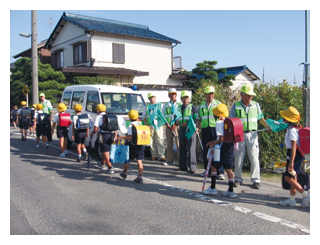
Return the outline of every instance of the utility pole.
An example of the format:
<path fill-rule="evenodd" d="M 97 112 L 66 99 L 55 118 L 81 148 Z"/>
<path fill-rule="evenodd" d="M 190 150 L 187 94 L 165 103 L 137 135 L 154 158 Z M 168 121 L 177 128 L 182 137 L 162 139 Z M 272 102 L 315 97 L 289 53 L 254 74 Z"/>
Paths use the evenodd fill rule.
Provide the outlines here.
<path fill-rule="evenodd" d="M 32 73 L 32 102 L 33 104 L 37 104 L 39 103 L 38 86 L 38 63 L 37 44 L 37 14 L 36 10 L 32 10 L 31 26 L 32 28 L 31 41 L 31 51 Z"/>
<path fill-rule="evenodd" d="M 304 77 L 305 99 L 304 103 L 305 115 L 305 127 L 310 127 L 310 91 L 309 87 L 310 81 L 309 68 L 310 70 L 309 57 L 309 52 L 308 54 L 309 48 L 309 11 L 307 10 L 305 10 L 305 53 L 304 72 Z"/>

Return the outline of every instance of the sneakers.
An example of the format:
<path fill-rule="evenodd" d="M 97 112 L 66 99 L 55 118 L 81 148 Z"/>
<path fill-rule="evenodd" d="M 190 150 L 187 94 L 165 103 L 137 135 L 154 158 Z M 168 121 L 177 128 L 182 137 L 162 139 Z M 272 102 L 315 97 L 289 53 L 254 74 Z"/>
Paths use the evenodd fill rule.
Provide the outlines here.
<path fill-rule="evenodd" d="M 280 205 L 285 206 L 296 206 L 297 204 L 296 205 L 296 200 L 292 201 L 291 202 L 290 198 L 289 198 L 285 200 L 281 200 L 280 203 L 279 201 Z"/>
<path fill-rule="evenodd" d="M 82 162 L 82 161 L 81 157 L 78 157 L 77 162 Z"/>
<path fill-rule="evenodd" d="M 260 189 L 260 183 L 254 183 L 253 186 L 255 189 Z"/>
<path fill-rule="evenodd" d="M 235 181 L 233 185 L 233 187 L 239 187 L 241 184 L 241 182 L 237 181 Z"/>
<path fill-rule="evenodd" d="M 225 180 L 224 174 L 219 174 L 218 176 L 218 180 Z"/>
<path fill-rule="evenodd" d="M 215 188 L 216 189 L 211 189 L 211 187 L 209 187 L 209 188 L 201 192 L 206 195 L 217 195 L 218 193 L 217 189 Z"/>
<path fill-rule="evenodd" d="M 227 192 L 222 192 L 222 195 L 225 196 L 232 198 L 235 198 L 235 193 L 233 192 L 229 192 L 229 190 L 225 191 Z"/>
<path fill-rule="evenodd" d="M 65 150 L 65 155 L 68 155 L 69 153 L 69 151 L 67 150 Z"/>
<path fill-rule="evenodd" d="M 101 162 L 97 162 L 97 165 L 103 170 L 107 170 L 106 166 L 104 165 L 106 164 L 101 164 Z"/>
<path fill-rule="evenodd" d="M 114 172 L 113 167 L 108 167 L 108 169 L 106 171 L 107 174 L 113 174 Z"/>
<path fill-rule="evenodd" d="M 125 172 L 121 172 L 120 175 L 123 179 L 127 179 L 127 173 Z"/>
<path fill-rule="evenodd" d="M 39 148 L 39 144 L 36 144 L 35 147 Z"/>
<path fill-rule="evenodd" d="M 143 180 L 141 176 L 138 176 L 135 180 L 134 178 L 134 182 L 142 184 L 143 182 Z"/>
<path fill-rule="evenodd" d="M 310 192 L 307 197 L 303 198 L 303 200 L 301 206 L 302 207 L 307 207 L 305 206 L 309 205 L 310 201 Z"/>
<path fill-rule="evenodd" d="M 175 164 L 174 160 L 173 162 L 166 161 L 165 163 L 163 160 L 163 165 L 167 166 L 168 165 L 175 165 Z"/>
<path fill-rule="evenodd" d="M 169 164 L 167 162 L 163 162 L 163 165 L 166 166 Z"/>
<path fill-rule="evenodd" d="M 46 143 L 45 146 L 46 150 L 49 146 L 48 143 Z"/>
<path fill-rule="evenodd" d="M 61 157 L 65 157 L 65 153 L 61 153 L 60 156 Z"/>

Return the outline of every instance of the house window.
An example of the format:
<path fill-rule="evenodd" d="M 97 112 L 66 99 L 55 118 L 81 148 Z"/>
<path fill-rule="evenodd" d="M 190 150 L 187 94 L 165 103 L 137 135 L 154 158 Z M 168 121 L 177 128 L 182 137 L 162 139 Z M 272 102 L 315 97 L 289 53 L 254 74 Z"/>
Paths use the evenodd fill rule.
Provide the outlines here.
<path fill-rule="evenodd" d="M 87 42 L 82 42 L 82 43 L 74 45 L 73 50 L 74 65 L 75 64 L 77 64 L 87 62 Z"/>
<path fill-rule="evenodd" d="M 56 68 L 60 68 L 64 66 L 64 62 L 63 61 L 64 59 L 63 50 L 59 51 L 55 53 L 56 58 L 55 56 L 56 60 Z"/>
<path fill-rule="evenodd" d="M 125 45 L 123 44 L 113 43 L 113 63 L 124 64 L 125 62 Z"/>

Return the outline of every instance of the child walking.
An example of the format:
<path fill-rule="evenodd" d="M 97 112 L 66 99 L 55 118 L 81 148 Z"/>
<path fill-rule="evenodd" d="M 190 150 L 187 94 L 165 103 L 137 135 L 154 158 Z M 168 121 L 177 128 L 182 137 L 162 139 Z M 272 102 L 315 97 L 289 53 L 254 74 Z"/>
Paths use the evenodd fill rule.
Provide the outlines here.
<path fill-rule="evenodd" d="M 91 139 L 92 138 L 94 134 L 98 132 L 100 129 L 100 135 L 101 133 L 102 140 L 100 140 L 100 148 L 103 153 L 102 156 L 102 160 L 101 162 L 97 162 L 98 167 L 99 167 L 108 174 L 114 174 L 114 171 L 112 165 L 110 161 L 110 153 L 111 145 L 114 141 L 116 137 L 116 132 L 104 131 L 102 127 L 103 125 L 103 118 L 105 114 L 106 116 L 106 106 L 103 104 L 98 104 L 96 108 L 97 109 L 97 113 L 98 115 L 95 120 L 94 127 L 90 135 Z"/>
<path fill-rule="evenodd" d="M 143 171 L 143 164 L 142 160 L 144 159 L 144 154 L 145 146 L 143 145 L 133 145 L 132 149 L 134 149 L 134 157 L 137 158 L 138 170 L 138 176 L 134 181 L 134 182 L 139 183 L 143 183 L 143 177 L 142 179 Z M 134 110 L 130 110 L 128 114 L 129 118 L 130 118 L 131 122 L 128 127 L 128 135 L 126 136 L 118 136 L 118 139 L 123 139 L 127 140 L 132 141 L 132 129 L 133 125 L 141 125 L 140 121 L 137 121 L 139 115 L 138 111 Z M 124 179 L 128 178 L 127 177 L 127 172 L 129 167 L 129 163 L 125 163 L 127 164 L 124 164 L 124 171 L 119 175 Z"/>
<path fill-rule="evenodd" d="M 88 136 L 89 138 L 89 128 L 85 129 L 76 129 L 78 117 L 80 114 L 81 116 L 82 106 L 81 104 L 77 104 L 74 106 L 74 110 L 76 114 L 76 115 L 73 116 L 72 136 L 72 140 L 77 144 L 77 149 L 78 157 L 77 162 L 81 162 L 82 160 L 82 156 L 81 152 L 83 152 L 84 156 L 84 157 L 87 161 L 88 155 L 85 145 L 85 141 Z"/>
<path fill-rule="evenodd" d="M 228 142 L 224 141 L 224 122 L 225 118 L 229 116 L 229 112 L 227 106 L 222 103 L 215 107 L 212 111 L 215 117 L 219 119 L 216 124 L 216 131 L 217 139 L 213 141 L 207 143 L 206 147 L 210 147 L 207 158 L 209 158 L 210 153 L 212 149 L 215 145 L 219 144 L 221 148 L 220 149 L 221 154 L 220 155 L 220 161 L 213 161 L 211 164 L 211 186 L 207 189 L 202 192 L 203 194 L 210 195 L 217 195 L 218 193 L 216 188 L 217 170 L 223 166 L 227 173 L 229 186 L 228 190 L 222 193 L 222 195 L 232 198 L 234 198 L 235 194 L 233 190 L 233 184 L 234 180 L 233 177 L 232 168 L 234 156 L 234 146 L 233 142 Z"/>
<path fill-rule="evenodd" d="M 279 111 L 284 123 L 289 123 L 285 137 L 285 143 L 287 150 L 287 159 L 286 170 L 284 174 L 285 176 L 285 181 L 290 184 L 290 196 L 288 199 L 279 201 L 280 205 L 287 206 L 297 206 L 295 198 L 296 191 L 300 192 L 303 196 L 303 200 L 301 206 L 302 207 L 306 207 L 310 202 L 310 194 L 304 190 L 301 186 L 297 181 L 297 173 L 299 173 L 304 158 L 298 149 L 299 135 L 299 130 L 302 126 L 299 126 L 300 114 L 296 108 L 291 106 L 286 110 Z"/>

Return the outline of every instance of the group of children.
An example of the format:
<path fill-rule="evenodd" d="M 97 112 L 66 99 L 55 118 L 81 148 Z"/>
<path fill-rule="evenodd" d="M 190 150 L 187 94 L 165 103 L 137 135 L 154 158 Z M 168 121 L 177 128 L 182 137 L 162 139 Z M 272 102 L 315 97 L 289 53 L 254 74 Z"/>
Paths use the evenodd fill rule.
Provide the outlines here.
<path fill-rule="evenodd" d="M 224 141 L 224 120 L 230 115 L 227 106 L 221 103 L 212 110 L 214 115 L 218 120 L 216 124 L 216 131 L 217 139 L 210 142 L 205 145 L 210 147 L 207 158 L 211 161 L 211 183 L 210 187 L 201 193 L 208 195 L 217 195 L 218 192 L 216 188 L 217 170 L 223 166 L 227 173 L 229 186 L 227 191 L 221 194 L 232 198 L 236 196 L 233 190 L 233 182 L 234 182 L 232 169 L 234 154 L 234 146 L 233 142 Z M 310 202 L 310 193 L 306 192 L 297 181 L 297 173 L 299 173 L 304 158 L 298 150 L 299 138 L 299 129 L 300 113 L 293 107 L 291 106 L 286 110 L 279 111 L 284 123 L 289 124 L 285 137 L 285 142 L 287 149 L 287 162 L 285 174 L 285 181 L 289 183 L 291 187 L 289 199 L 281 200 L 280 204 L 284 206 L 296 206 L 295 195 L 297 191 L 301 193 L 303 198 L 301 206 L 306 207 Z M 59 155 L 63 157 L 68 154 L 67 147 L 67 137 L 69 125 L 73 124 L 72 131 L 72 138 L 77 145 L 78 161 L 80 162 L 82 157 L 81 152 L 82 151 L 86 159 L 88 156 L 85 145 L 86 138 L 89 137 L 89 128 L 80 130 L 76 129 L 77 118 L 81 115 L 82 107 L 79 103 L 74 106 L 75 115 L 72 122 L 70 116 L 70 122 L 65 126 L 61 126 L 59 122 L 62 113 L 64 115 L 67 108 L 64 103 L 60 103 L 57 108 L 59 112 L 54 116 L 52 128 L 52 132 L 47 132 L 48 123 L 50 123 L 49 118 L 45 116 L 42 110 L 42 104 L 35 105 L 37 110 L 34 114 L 34 124 L 36 127 L 36 147 L 39 147 L 39 141 L 41 134 L 44 146 L 48 148 L 47 133 L 53 134 L 55 128 L 57 125 L 57 136 L 59 140 L 62 153 Z M 129 111 L 128 115 L 131 121 L 128 127 L 128 132 L 127 136 L 119 136 L 116 132 L 104 131 L 101 129 L 103 122 L 103 115 L 106 114 L 106 105 L 100 104 L 96 107 L 98 115 L 95 120 L 93 129 L 90 135 L 91 139 L 96 132 L 100 131 L 101 137 L 100 146 L 103 153 L 102 161 L 98 162 L 98 166 L 103 170 L 110 174 L 114 173 L 110 158 L 111 145 L 118 140 L 123 139 L 130 141 L 132 140 L 132 129 L 133 125 L 139 125 L 141 121 L 137 121 L 139 115 L 136 110 Z M 22 107 L 17 112 L 17 118 L 14 122 L 18 122 L 22 137 L 22 141 L 26 139 L 28 125 L 31 125 L 31 116 L 25 101 L 21 102 Z M 133 145 L 134 156 L 137 160 L 138 168 L 138 176 L 134 181 L 138 183 L 143 183 L 142 177 L 143 173 L 144 145 Z M 212 161 L 213 148 L 219 144 L 220 152 L 220 158 L 218 162 L 216 159 Z M 123 179 L 127 179 L 127 173 L 129 166 L 129 162 L 124 165 L 124 171 L 119 174 Z"/>

